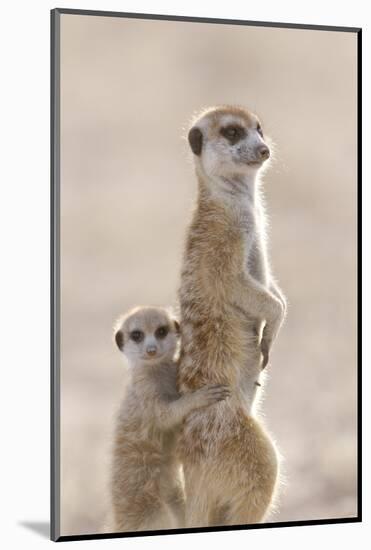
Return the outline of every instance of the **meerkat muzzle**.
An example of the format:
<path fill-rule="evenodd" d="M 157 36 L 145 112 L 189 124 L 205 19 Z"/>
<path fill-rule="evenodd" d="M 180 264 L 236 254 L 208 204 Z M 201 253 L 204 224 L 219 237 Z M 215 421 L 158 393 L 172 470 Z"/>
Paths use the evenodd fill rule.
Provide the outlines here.
<path fill-rule="evenodd" d="M 270 152 L 269 148 L 265 145 L 260 145 L 262 146 L 259 146 L 256 152 L 256 155 L 258 159 L 263 160 L 267 160 L 270 156 Z"/>
<path fill-rule="evenodd" d="M 153 357 L 157 354 L 157 347 L 153 345 L 146 347 L 146 352 L 148 356 Z"/>

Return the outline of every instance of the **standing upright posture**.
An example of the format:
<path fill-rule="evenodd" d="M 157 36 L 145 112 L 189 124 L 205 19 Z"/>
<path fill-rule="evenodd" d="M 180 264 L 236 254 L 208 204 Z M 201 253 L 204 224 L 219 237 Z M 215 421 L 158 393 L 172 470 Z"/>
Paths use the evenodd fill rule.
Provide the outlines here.
<path fill-rule="evenodd" d="M 231 389 L 231 398 L 211 408 L 192 412 L 185 420 L 179 447 L 184 470 L 187 505 L 187 523 L 189 527 L 254 523 L 262 521 L 272 501 L 278 474 L 278 460 L 274 445 L 254 415 L 253 407 L 261 372 L 268 362 L 270 349 L 283 321 L 286 308 L 285 299 L 271 277 L 265 248 L 264 217 L 258 187 L 258 172 L 270 155 L 258 118 L 243 108 L 223 106 L 207 110 L 196 120 L 187 137 L 194 155 L 196 172 L 199 184 L 197 205 L 189 228 L 182 272 L 180 294 L 182 344 L 178 380 L 179 392 L 186 394 L 205 384 L 228 384 Z"/>
<path fill-rule="evenodd" d="M 112 513 L 113 531 L 128 531 L 164 529 L 184 527 L 184 494 L 176 451 L 176 441 L 182 421 L 189 412 L 212 405 L 228 397 L 229 391 L 227 387 L 219 385 L 201 388 L 184 396 L 179 395 L 176 388 L 177 364 L 174 359 L 179 331 L 178 323 L 164 308 L 140 307 L 132 310 L 121 318 L 115 332 L 116 344 L 129 361 L 131 378 L 117 417 L 114 439 L 111 484 Z"/>

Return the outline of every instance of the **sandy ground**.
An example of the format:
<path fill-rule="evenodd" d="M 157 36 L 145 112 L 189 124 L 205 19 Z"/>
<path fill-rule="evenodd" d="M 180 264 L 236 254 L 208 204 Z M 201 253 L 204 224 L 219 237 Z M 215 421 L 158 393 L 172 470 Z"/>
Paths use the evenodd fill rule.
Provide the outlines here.
<path fill-rule="evenodd" d="M 275 158 L 263 181 L 270 222 L 270 245 L 273 268 L 289 300 L 288 318 L 274 349 L 263 406 L 265 419 L 284 457 L 285 485 L 273 521 L 345 517 L 356 515 L 356 89 L 356 40 L 354 34 L 181 23 L 174 23 L 62 15 L 62 24 L 61 277 L 62 283 L 61 386 L 61 515 L 62 535 L 100 532 L 106 509 L 106 487 L 113 416 L 125 384 L 126 370 L 111 340 L 112 323 L 119 313 L 136 304 L 175 304 L 183 242 L 196 187 L 186 141 L 181 137 L 194 110 L 217 103 L 238 103 L 249 107 L 261 116 L 265 132 L 275 140 Z"/>

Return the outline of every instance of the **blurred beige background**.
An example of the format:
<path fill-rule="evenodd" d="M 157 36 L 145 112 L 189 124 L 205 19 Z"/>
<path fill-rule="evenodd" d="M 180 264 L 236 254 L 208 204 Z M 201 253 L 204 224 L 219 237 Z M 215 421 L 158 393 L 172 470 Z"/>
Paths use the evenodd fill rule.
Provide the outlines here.
<path fill-rule="evenodd" d="M 61 389 L 61 529 L 63 535 L 94 533 L 101 531 L 107 505 L 106 492 L 112 419 L 125 385 L 125 367 L 111 340 L 112 323 L 119 313 L 136 304 L 175 304 L 183 241 L 197 187 L 184 134 L 193 111 L 218 103 L 238 103 L 259 113 L 265 132 L 276 142 L 276 158 L 263 179 L 270 221 L 270 245 L 273 269 L 290 302 L 287 321 L 275 346 L 263 408 L 267 423 L 285 459 L 285 482 L 278 509 L 270 521 L 303 520 L 355 516 L 356 506 L 356 34 L 345 33 L 67 15 L 61 16 L 61 270 L 62 292 Z"/>

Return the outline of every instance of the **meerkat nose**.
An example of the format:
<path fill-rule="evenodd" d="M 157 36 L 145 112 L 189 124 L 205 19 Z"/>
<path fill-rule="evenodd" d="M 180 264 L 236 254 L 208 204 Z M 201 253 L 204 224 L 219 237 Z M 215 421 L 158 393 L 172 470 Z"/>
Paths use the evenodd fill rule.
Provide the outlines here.
<path fill-rule="evenodd" d="M 265 145 L 262 145 L 258 147 L 257 151 L 257 155 L 258 155 L 260 159 L 265 160 L 269 158 L 270 154 L 269 148 Z"/>
<path fill-rule="evenodd" d="M 157 352 L 157 347 L 154 345 L 148 345 L 146 349 L 147 355 L 151 356 L 155 356 Z"/>

